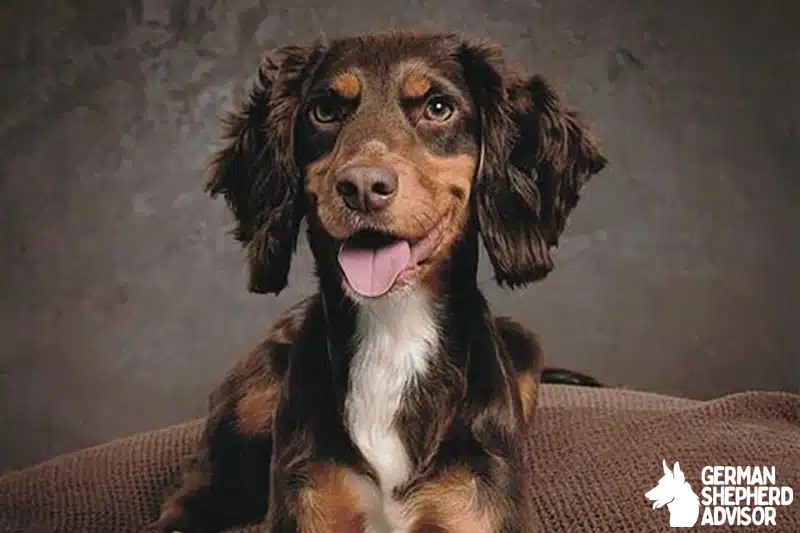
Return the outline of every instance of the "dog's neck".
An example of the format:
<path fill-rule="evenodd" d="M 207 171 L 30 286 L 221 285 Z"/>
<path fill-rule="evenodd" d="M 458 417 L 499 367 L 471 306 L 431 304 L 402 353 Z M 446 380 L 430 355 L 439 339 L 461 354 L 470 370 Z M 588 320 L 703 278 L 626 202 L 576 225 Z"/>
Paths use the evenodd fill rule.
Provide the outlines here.
<path fill-rule="evenodd" d="M 402 342 L 434 344 L 430 349 L 442 348 L 444 352 L 458 356 L 468 353 L 467 340 L 468 324 L 475 323 L 476 315 L 483 311 L 485 303 L 478 289 L 476 279 L 478 255 L 477 232 L 467 230 L 455 246 L 450 260 L 432 274 L 437 277 L 430 283 L 398 292 L 398 294 L 372 300 L 355 301 L 346 294 L 334 265 L 319 265 L 320 295 L 325 308 L 325 331 L 332 373 L 339 393 L 343 394 L 347 386 L 347 377 L 355 349 L 368 329 L 372 333 L 384 323 L 387 327 L 385 332 L 389 338 L 402 333 Z M 453 364 L 462 368 L 467 362 L 463 360 L 453 360 Z M 431 327 L 437 335 L 431 337 Z"/>

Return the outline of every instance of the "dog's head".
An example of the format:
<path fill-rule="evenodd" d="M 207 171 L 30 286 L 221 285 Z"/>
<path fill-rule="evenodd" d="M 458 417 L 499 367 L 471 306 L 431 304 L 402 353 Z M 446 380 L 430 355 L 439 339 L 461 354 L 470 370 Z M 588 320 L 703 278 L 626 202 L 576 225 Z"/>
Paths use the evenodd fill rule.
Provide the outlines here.
<path fill-rule="evenodd" d="M 248 246 L 251 291 L 277 293 L 284 288 L 301 221 L 305 216 L 318 248 L 315 255 L 339 265 L 337 270 L 348 293 L 357 297 L 376 297 L 426 279 L 449 260 L 459 238 L 476 221 L 499 283 L 517 287 L 545 276 L 553 267 L 550 254 L 584 183 L 606 165 L 592 138 L 574 112 L 564 107 L 552 89 L 538 76 L 524 78 L 506 66 L 497 47 L 467 41 L 454 35 L 394 34 L 342 39 L 306 47 L 284 47 L 265 57 L 258 71 L 258 79 L 245 102 L 226 120 L 226 145 L 214 156 L 208 188 L 212 194 L 223 193 L 237 219 L 236 237 Z"/>

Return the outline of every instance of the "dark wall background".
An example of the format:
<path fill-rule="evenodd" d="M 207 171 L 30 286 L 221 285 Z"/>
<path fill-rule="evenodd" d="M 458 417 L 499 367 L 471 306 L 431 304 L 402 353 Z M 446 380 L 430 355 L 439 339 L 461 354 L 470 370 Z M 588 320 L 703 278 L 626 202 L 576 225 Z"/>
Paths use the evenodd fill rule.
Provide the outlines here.
<path fill-rule="evenodd" d="M 391 4 L 373 1 L 233 0 L 119 1 L 15 0 L 1 4 L 0 154 L 0 469 L 12 468 L 94 443 L 202 415 L 208 391 L 286 306 L 311 291 L 309 253 L 300 252 L 289 289 L 278 298 L 246 294 L 242 254 L 227 232 L 231 221 L 223 206 L 202 194 L 202 164 L 216 138 L 216 121 L 246 84 L 261 50 L 292 41 L 424 23 L 504 42 L 510 60 L 526 70 L 542 73 L 594 124 L 612 164 L 588 188 L 557 255 L 557 268 L 549 279 L 522 293 L 503 292 L 491 284 L 486 263 L 480 272 L 495 310 L 514 315 L 541 334 L 551 363 L 582 370 L 620 386 L 705 398 L 747 389 L 800 390 L 798 242 L 800 71 L 797 2 L 611 0 L 413 1 Z"/>

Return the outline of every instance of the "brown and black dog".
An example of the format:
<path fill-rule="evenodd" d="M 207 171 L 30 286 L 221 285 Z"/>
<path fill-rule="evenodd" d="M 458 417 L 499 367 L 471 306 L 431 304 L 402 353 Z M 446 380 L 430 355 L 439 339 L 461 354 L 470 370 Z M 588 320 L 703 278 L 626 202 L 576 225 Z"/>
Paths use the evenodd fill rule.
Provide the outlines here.
<path fill-rule="evenodd" d="M 237 219 L 236 237 L 247 246 L 251 291 L 275 294 L 284 288 L 302 220 L 306 220 L 319 283 L 318 293 L 291 309 L 212 395 L 210 415 L 200 448 L 150 530 L 217 531 L 233 525 L 264 520 L 271 532 L 528 532 L 540 529 L 522 476 L 526 425 L 534 408 L 542 354 L 534 337 L 512 320 L 493 317 L 475 282 L 480 234 L 499 283 L 515 288 L 544 277 L 552 268 L 551 253 L 585 182 L 606 165 L 590 133 L 541 77 L 521 77 L 505 64 L 497 47 L 447 34 L 396 33 L 340 39 L 307 47 L 285 47 L 265 57 L 258 71 L 258 80 L 241 107 L 226 122 L 225 146 L 212 159 L 209 192 L 223 194 Z"/>

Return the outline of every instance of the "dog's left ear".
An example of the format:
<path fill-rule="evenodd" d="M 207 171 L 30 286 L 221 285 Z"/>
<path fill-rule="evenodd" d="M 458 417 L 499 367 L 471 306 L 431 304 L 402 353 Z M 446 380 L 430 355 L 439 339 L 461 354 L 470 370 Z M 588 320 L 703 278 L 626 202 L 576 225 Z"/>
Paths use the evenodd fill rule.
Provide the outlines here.
<path fill-rule="evenodd" d="M 566 107 L 551 87 L 539 75 L 524 79 L 504 65 L 499 48 L 488 45 L 465 44 L 461 51 L 461 59 L 480 115 L 483 159 L 483 167 L 475 189 L 475 199 L 481 234 L 494 269 L 497 282 L 511 287 L 522 286 L 546 276 L 553 267 L 550 249 L 556 245 L 570 213 L 578 201 L 580 192 L 591 176 L 604 168 L 606 160 L 600 153 L 596 142 L 576 112 Z"/>
<path fill-rule="evenodd" d="M 212 195 L 223 194 L 236 219 L 235 237 L 246 246 L 250 273 L 248 289 L 256 293 L 278 293 L 286 286 L 289 269 L 305 210 L 303 178 L 297 164 L 294 143 L 295 125 L 305 86 L 325 52 L 323 46 L 319 44 L 310 47 L 286 46 L 266 55 L 258 69 L 257 79 L 244 101 L 224 122 L 223 146 L 213 157 L 209 165 L 210 177 L 205 188 Z"/>

